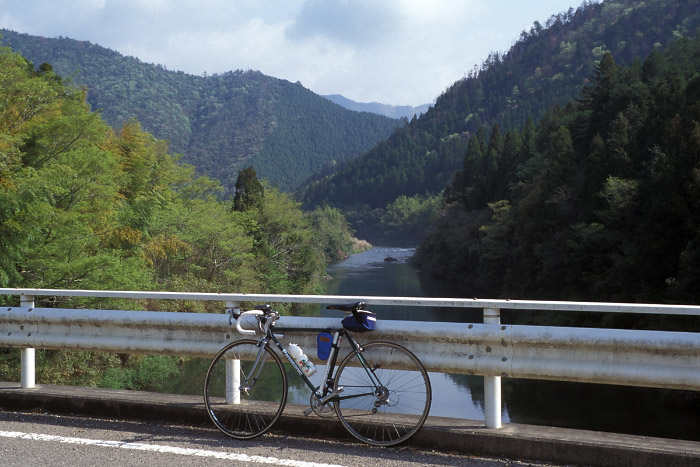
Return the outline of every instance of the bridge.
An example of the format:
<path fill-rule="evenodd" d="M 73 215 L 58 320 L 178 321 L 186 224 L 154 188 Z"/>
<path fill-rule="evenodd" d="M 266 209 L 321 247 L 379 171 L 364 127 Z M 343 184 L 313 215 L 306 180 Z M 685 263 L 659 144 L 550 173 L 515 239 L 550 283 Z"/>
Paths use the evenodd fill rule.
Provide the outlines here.
<path fill-rule="evenodd" d="M 468 436 L 470 440 L 466 445 L 483 454 L 518 457 L 520 452 L 541 460 L 581 464 L 582 451 L 572 448 L 582 444 L 574 439 L 567 443 L 554 433 L 541 427 L 503 425 L 501 418 L 501 377 L 583 382 L 700 391 L 700 333 L 510 325 L 500 323 L 501 309 L 559 312 L 621 313 L 700 316 L 700 306 L 513 300 L 440 299 L 396 297 L 312 296 L 254 294 L 227 294 L 31 289 L 0 289 L 0 294 L 19 297 L 18 305 L 0 309 L 0 346 L 22 349 L 21 392 L 14 391 L 26 400 L 39 397 L 44 390 L 60 400 L 61 388 L 35 388 L 34 348 L 212 357 L 225 343 L 238 339 L 226 313 L 214 314 L 93 309 L 37 308 L 34 302 L 42 297 L 81 297 L 138 300 L 200 300 L 220 302 L 222 311 L 236 309 L 247 303 L 315 303 L 328 304 L 364 300 L 369 308 L 376 305 L 427 306 L 483 310 L 483 323 L 435 323 L 400 321 L 379 321 L 371 339 L 397 341 L 414 351 L 430 371 L 479 375 L 484 378 L 485 422 L 450 420 L 429 421 L 415 442 L 442 443 Z M 700 443 L 670 440 L 644 443 L 644 450 L 632 438 L 606 444 L 606 450 L 625 451 L 635 456 L 633 464 L 659 465 L 659 459 L 683 461 L 680 465 L 700 464 Z M 281 332 L 293 332 L 294 341 L 307 348 L 316 346 L 315 334 L 304 330 L 337 326 L 338 319 L 284 316 L 277 324 Z M 547 458 L 547 448 L 538 451 L 534 446 L 551 444 L 555 441 L 569 446 L 564 450 L 576 459 Z M 87 400 L 101 391 L 86 389 L 84 393 Z M 505 439 L 518 447 L 509 451 Z M 596 443 L 590 442 L 587 451 L 593 453 Z M 7 397 L 6 387 L 0 390 L 1 397 Z M 613 457 L 606 455 L 605 465 L 609 465 Z M 122 393 L 121 405 L 129 406 Z M 515 439 L 524 440 L 522 444 L 513 443 Z M 440 432 L 447 429 L 451 435 Z"/>

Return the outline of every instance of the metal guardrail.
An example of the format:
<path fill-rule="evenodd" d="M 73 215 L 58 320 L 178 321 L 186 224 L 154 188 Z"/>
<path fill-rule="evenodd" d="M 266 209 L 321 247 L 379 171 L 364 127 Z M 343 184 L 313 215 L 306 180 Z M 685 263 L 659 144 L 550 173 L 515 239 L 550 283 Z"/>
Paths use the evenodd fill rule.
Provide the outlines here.
<path fill-rule="evenodd" d="M 0 308 L 0 346 L 22 348 L 22 387 L 34 387 L 34 348 L 179 355 L 203 357 L 213 356 L 225 343 L 242 337 L 230 326 L 228 314 L 205 314 L 143 311 L 34 308 L 34 296 L 56 296 L 183 300 L 211 300 L 223 302 L 225 308 L 237 308 L 241 302 L 270 303 L 341 303 L 364 299 L 369 309 L 374 305 L 388 305 L 478 308 L 484 309 L 484 323 L 438 323 L 379 320 L 374 332 L 364 340 L 389 340 L 404 344 L 416 354 L 430 371 L 482 375 L 485 379 L 485 419 L 488 427 L 501 427 L 501 377 L 544 379 L 692 390 L 700 390 L 700 333 L 507 325 L 500 324 L 500 309 L 526 310 L 649 313 L 700 316 L 700 307 L 609 303 L 383 297 L 210 294 L 34 289 L 0 289 L 0 294 L 20 296 L 20 307 Z M 340 319 L 293 317 L 284 316 L 278 321 L 277 330 L 288 333 L 287 339 L 308 348 L 316 346 L 316 329 L 338 327 Z"/>

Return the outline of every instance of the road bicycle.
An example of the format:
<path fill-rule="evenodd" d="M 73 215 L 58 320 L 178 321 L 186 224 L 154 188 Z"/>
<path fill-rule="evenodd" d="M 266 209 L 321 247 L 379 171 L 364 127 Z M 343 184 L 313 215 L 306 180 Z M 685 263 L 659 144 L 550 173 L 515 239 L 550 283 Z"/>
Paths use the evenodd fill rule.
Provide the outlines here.
<path fill-rule="evenodd" d="M 242 322 L 246 317 L 255 316 L 258 330 L 263 336 L 259 339 L 242 339 L 228 344 L 219 351 L 210 364 L 205 378 L 204 397 L 207 412 L 213 422 L 224 434 L 237 439 L 251 439 L 268 432 L 281 416 L 287 402 L 288 376 L 277 349 L 295 371 L 311 391 L 309 406 L 304 412 L 305 417 L 313 413 L 323 417 L 336 416 L 349 433 L 360 441 L 377 446 L 391 446 L 406 441 L 422 427 L 429 413 L 432 396 L 430 380 L 425 367 L 413 353 L 402 346 L 394 343 L 381 341 L 359 344 L 351 332 L 373 330 L 374 313 L 364 309 L 364 301 L 340 305 L 328 305 L 328 309 L 342 310 L 347 313 L 340 327 L 333 329 L 313 329 L 312 332 L 319 332 L 318 343 L 327 342 L 322 351 L 328 356 L 321 385 L 315 386 L 306 374 L 303 361 L 301 367 L 279 340 L 282 336 L 274 332 L 274 326 L 280 315 L 268 305 L 262 305 L 234 316 L 238 333 L 255 334 L 255 330 L 243 329 Z M 342 340 L 349 342 L 350 350 L 336 367 Z"/>

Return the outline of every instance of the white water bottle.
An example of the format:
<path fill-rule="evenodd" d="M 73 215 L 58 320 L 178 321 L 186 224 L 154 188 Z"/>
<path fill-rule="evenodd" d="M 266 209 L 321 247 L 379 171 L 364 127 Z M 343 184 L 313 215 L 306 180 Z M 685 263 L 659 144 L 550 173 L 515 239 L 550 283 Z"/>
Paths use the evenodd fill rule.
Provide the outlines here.
<path fill-rule="evenodd" d="M 315 365 L 311 362 L 298 345 L 294 344 L 290 344 L 287 349 L 287 350 L 301 370 L 302 370 L 307 377 L 309 377 L 315 373 L 316 371 Z"/>

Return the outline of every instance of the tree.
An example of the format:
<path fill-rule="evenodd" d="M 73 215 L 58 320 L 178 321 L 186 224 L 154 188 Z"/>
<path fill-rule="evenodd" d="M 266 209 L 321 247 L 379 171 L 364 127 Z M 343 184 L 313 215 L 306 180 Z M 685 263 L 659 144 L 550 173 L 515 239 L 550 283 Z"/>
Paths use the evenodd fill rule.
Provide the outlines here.
<path fill-rule="evenodd" d="M 477 187 L 482 185 L 482 180 L 484 176 L 483 171 L 483 162 L 482 143 L 478 140 L 482 139 L 474 134 L 469 140 L 467 153 L 464 159 L 463 168 L 463 181 L 464 185 L 461 191 L 468 207 L 473 208 L 477 207 L 479 198 L 475 191 Z M 479 133 L 483 133 L 482 128 Z"/>
<path fill-rule="evenodd" d="M 356 239 L 353 236 L 347 221 L 340 211 L 327 205 L 323 205 L 315 209 L 307 215 L 319 244 L 322 245 L 323 256 L 328 261 L 337 261 L 345 259 L 352 253 L 354 253 Z"/>
<path fill-rule="evenodd" d="M 264 201 L 264 188 L 258 179 L 254 167 L 250 166 L 240 171 L 236 183 L 233 210 L 241 212 L 248 211 L 254 209 L 260 209 Z"/>
<path fill-rule="evenodd" d="M 320 277 L 324 264 L 321 247 L 318 243 L 318 237 L 314 233 L 309 218 L 303 214 L 298 203 L 288 195 L 268 186 L 264 200 L 259 211 L 256 211 L 256 220 L 253 231 L 255 253 L 258 258 L 258 266 L 256 272 L 267 292 L 280 293 L 306 294 L 319 292 Z M 250 215 L 253 211 L 243 213 Z"/>

